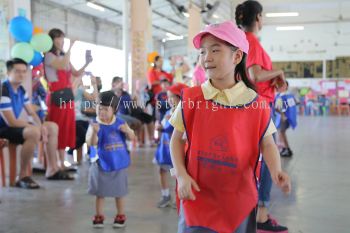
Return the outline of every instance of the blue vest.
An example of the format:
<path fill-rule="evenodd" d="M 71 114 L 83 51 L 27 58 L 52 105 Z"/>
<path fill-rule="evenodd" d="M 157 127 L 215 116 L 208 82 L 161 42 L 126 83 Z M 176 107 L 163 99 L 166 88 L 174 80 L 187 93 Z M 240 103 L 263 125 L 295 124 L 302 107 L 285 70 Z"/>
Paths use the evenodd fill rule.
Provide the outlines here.
<path fill-rule="evenodd" d="M 276 97 L 276 101 L 279 98 L 281 98 L 283 102 L 282 112 L 285 114 L 289 124 L 290 124 L 293 129 L 295 129 L 297 125 L 297 107 L 295 98 L 293 94 L 287 93 L 283 95 L 278 94 Z M 277 112 L 276 111 L 275 121 L 276 127 L 279 128 L 280 126 L 281 121 L 281 117 L 279 113 Z"/>
<path fill-rule="evenodd" d="M 106 125 L 100 124 L 100 128 L 98 132 L 98 155 L 99 159 L 98 161 L 100 166 L 104 171 L 109 172 L 119 170 L 126 168 L 130 165 L 130 157 L 127 151 L 126 139 L 124 134 L 119 130 L 119 127 L 126 123 L 122 120 L 117 118 L 116 119 L 115 123 L 111 125 Z"/>
<path fill-rule="evenodd" d="M 171 115 L 170 109 L 164 117 L 163 122 L 162 120 L 163 129 L 161 135 L 160 142 L 158 146 L 155 154 L 155 158 L 158 164 L 161 165 L 170 165 L 172 168 L 172 163 L 170 153 L 170 148 L 169 146 L 172 133 L 174 129 L 167 119 L 167 115 Z"/>

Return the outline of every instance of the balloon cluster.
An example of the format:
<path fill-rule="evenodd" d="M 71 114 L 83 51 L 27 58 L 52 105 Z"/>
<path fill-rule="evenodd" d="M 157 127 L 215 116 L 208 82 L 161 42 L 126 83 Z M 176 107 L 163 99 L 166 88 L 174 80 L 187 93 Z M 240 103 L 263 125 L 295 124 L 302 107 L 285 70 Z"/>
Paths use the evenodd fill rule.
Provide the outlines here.
<path fill-rule="evenodd" d="M 33 24 L 26 18 L 22 16 L 18 16 L 11 19 L 9 26 L 9 30 L 11 34 L 17 42 L 11 49 L 11 58 L 19 58 L 25 61 L 34 67 L 35 67 L 41 64 L 43 60 L 43 55 L 41 54 L 48 51 L 53 47 L 53 42 L 50 36 L 44 33 L 42 29 L 37 27 L 33 27 Z"/>

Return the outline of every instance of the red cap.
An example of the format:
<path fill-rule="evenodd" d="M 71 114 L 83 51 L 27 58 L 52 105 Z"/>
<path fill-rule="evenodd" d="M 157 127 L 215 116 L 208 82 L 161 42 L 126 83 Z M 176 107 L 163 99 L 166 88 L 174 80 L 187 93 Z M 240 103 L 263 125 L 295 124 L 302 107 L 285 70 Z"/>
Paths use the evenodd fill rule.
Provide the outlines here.
<path fill-rule="evenodd" d="M 190 87 L 182 83 L 177 83 L 173 84 L 172 86 L 170 86 L 168 90 L 171 92 L 176 95 L 181 96 L 181 92 L 184 88 L 188 88 Z"/>
<path fill-rule="evenodd" d="M 41 64 L 35 67 L 33 67 L 32 72 L 32 78 L 34 78 L 38 76 L 39 72 L 43 72 L 43 69 L 44 67 L 42 63 Z"/>

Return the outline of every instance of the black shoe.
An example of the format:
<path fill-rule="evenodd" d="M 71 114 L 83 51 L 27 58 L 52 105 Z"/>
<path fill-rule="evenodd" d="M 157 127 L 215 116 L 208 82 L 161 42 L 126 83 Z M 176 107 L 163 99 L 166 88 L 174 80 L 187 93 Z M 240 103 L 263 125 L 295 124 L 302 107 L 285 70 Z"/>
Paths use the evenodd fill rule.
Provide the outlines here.
<path fill-rule="evenodd" d="M 45 174 L 46 170 L 45 168 L 39 167 L 33 167 L 32 170 L 33 173 L 36 173 Z"/>
<path fill-rule="evenodd" d="M 294 154 L 293 153 L 289 148 L 283 148 L 281 152 L 280 151 L 280 156 L 283 157 L 290 157 Z"/>
<path fill-rule="evenodd" d="M 24 177 L 16 182 L 15 186 L 21 188 L 26 189 L 39 189 L 40 187 L 32 178 L 28 176 L 29 177 Z"/>
<path fill-rule="evenodd" d="M 76 173 L 78 170 L 78 168 L 74 165 L 72 165 L 68 167 L 64 167 L 63 171 L 64 170 L 66 172 L 72 172 Z"/>
<path fill-rule="evenodd" d="M 279 225 L 276 220 L 269 217 L 267 221 L 264 223 L 257 223 L 257 233 L 271 233 L 275 232 L 280 233 L 288 233 L 288 228 L 284 226 Z"/>
<path fill-rule="evenodd" d="M 48 180 L 74 180 L 74 177 L 70 175 L 66 172 L 64 171 L 60 171 L 60 170 L 58 171 L 54 174 L 51 176 L 47 177 Z"/>

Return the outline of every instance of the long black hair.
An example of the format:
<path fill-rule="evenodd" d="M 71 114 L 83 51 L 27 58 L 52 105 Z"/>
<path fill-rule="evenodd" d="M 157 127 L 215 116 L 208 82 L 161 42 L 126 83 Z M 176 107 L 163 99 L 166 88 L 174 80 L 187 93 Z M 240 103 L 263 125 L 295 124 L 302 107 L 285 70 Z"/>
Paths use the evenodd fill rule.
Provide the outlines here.
<path fill-rule="evenodd" d="M 63 31 L 59 29 L 55 28 L 52 29 L 48 32 L 50 33 L 48 33 L 52 40 L 53 42 L 55 38 L 58 38 L 63 36 L 64 37 L 65 35 Z M 61 51 L 61 54 L 57 54 L 57 48 L 53 45 L 50 51 L 48 52 L 51 52 L 55 54 L 56 55 L 64 55 L 63 51 Z"/>
<path fill-rule="evenodd" d="M 239 27 L 252 28 L 257 19 L 258 15 L 262 14 L 263 9 L 262 5 L 257 1 L 253 0 L 247 0 L 236 7 L 235 17 L 236 23 Z"/>
<path fill-rule="evenodd" d="M 256 91 L 255 85 L 252 83 L 247 74 L 246 65 L 246 61 L 247 53 L 246 55 L 243 51 L 243 56 L 241 61 L 240 63 L 236 65 L 235 71 L 235 75 L 234 77 L 236 82 L 241 81 L 243 81 L 247 87 L 255 91 Z"/>
<path fill-rule="evenodd" d="M 256 91 L 256 88 L 253 82 L 251 82 L 251 81 L 247 74 L 246 66 L 246 62 L 247 54 L 243 52 L 242 52 L 243 54 L 241 62 L 236 65 L 234 75 L 234 79 L 236 83 L 240 81 L 243 81 L 246 86 L 251 89 L 255 91 Z M 225 41 L 222 42 L 226 44 L 226 45 L 230 47 L 233 52 L 234 52 L 240 48 L 236 47 L 229 43 Z"/>

